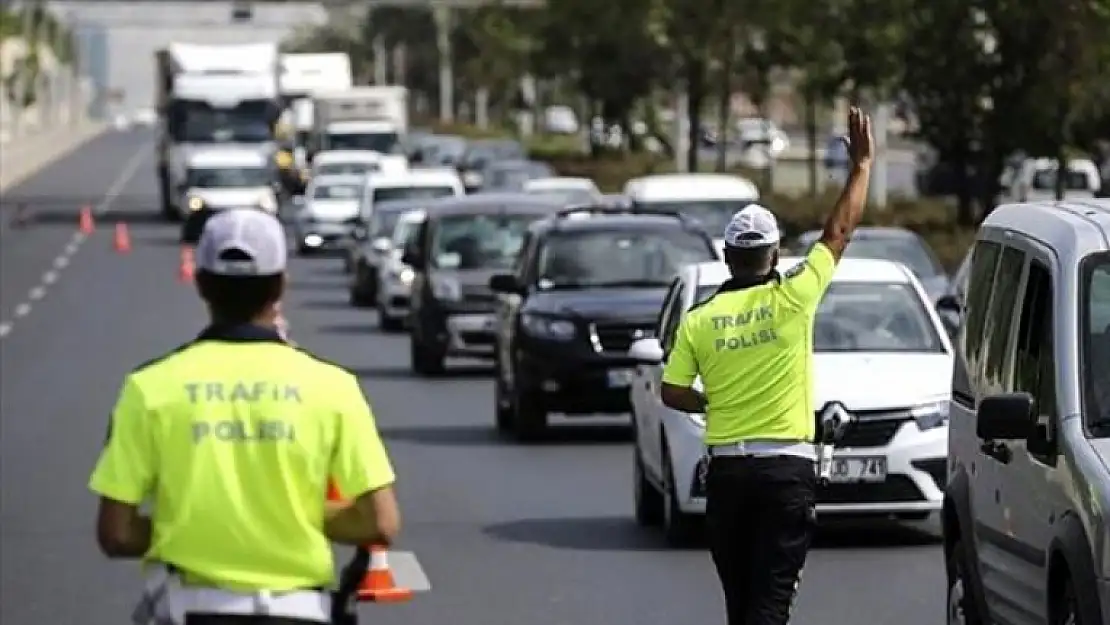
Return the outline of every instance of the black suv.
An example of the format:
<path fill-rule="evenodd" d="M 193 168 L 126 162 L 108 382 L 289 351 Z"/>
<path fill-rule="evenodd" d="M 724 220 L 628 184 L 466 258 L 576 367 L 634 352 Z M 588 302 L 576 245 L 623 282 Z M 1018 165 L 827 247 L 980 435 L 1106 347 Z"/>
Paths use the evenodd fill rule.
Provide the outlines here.
<path fill-rule="evenodd" d="M 626 353 L 634 340 L 650 335 L 672 278 L 686 264 L 718 260 L 712 239 L 696 223 L 676 214 L 636 212 L 633 207 L 601 206 L 569 208 L 531 228 L 514 271 L 491 277 L 491 289 L 503 294 L 497 318 L 495 402 L 497 427 L 522 439 L 536 438 L 545 430 L 549 411 L 567 414 L 629 413 L 629 385 L 635 362 Z"/>
<path fill-rule="evenodd" d="M 447 356 L 493 358 L 493 333 L 496 296 L 490 287 L 490 276 L 511 268 L 518 255 L 527 230 L 531 224 L 558 211 L 562 206 L 548 198 L 518 193 L 506 194 L 481 194 L 440 200 L 424 222 L 414 241 L 403 252 L 402 262 L 413 268 L 414 274 L 410 312 L 410 347 L 412 368 L 417 374 L 428 375 L 442 373 Z"/>

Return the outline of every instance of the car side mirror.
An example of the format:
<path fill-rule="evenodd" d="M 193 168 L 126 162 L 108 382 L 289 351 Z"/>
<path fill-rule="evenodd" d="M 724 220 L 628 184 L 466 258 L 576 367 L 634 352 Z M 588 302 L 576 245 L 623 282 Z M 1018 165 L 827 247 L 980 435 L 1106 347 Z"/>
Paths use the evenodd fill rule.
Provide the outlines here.
<path fill-rule="evenodd" d="M 496 293 L 509 294 L 520 294 L 522 290 L 521 286 L 518 282 L 515 275 L 511 274 L 494 274 L 489 281 L 489 286 L 492 291 Z"/>
<path fill-rule="evenodd" d="M 658 339 L 653 337 L 636 340 L 630 347 L 628 353 L 628 357 L 642 364 L 659 364 L 663 362 L 664 358 L 664 353 Z"/>
<path fill-rule="evenodd" d="M 982 441 L 1025 440 L 1033 430 L 1034 400 L 1031 394 L 1022 392 L 988 396 L 979 403 L 976 416 L 976 434 Z"/>
<path fill-rule="evenodd" d="M 373 250 L 381 254 L 388 253 L 392 248 L 392 243 L 390 239 L 383 237 L 374 240 L 371 245 Z"/>
<path fill-rule="evenodd" d="M 950 294 L 941 297 L 937 300 L 935 305 L 938 310 L 959 313 L 961 309 L 959 298 L 954 295 Z"/>
<path fill-rule="evenodd" d="M 415 245 L 410 245 L 405 248 L 402 255 L 401 262 L 404 264 L 414 268 L 423 268 L 424 262 L 422 251 Z"/>

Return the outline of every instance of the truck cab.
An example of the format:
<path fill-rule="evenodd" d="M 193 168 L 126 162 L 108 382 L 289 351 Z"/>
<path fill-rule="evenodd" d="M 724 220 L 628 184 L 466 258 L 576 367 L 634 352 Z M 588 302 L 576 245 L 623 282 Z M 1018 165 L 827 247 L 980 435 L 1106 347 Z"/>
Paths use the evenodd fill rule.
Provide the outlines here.
<path fill-rule="evenodd" d="M 183 182 L 179 185 L 180 197 L 176 203 L 185 208 L 180 217 L 184 220 L 181 240 L 186 243 L 196 243 L 208 218 L 216 212 L 236 208 L 252 208 L 273 214 L 278 211 L 278 201 L 274 188 L 275 166 L 267 154 L 254 150 L 231 147 L 216 146 L 205 150 L 194 150 L 184 162 L 185 168 L 179 175 Z"/>

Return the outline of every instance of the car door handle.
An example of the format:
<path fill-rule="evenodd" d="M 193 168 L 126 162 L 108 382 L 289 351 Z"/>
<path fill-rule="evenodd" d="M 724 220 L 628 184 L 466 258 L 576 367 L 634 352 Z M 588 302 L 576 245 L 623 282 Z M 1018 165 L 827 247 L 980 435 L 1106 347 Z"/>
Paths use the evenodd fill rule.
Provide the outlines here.
<path fill-rule="evenodd" d="M 989 456 L 1003 464 L 1008 464 L 1012 459 L 1013 454 L 1009 446 L 1002 442 L 986 441 L 981 444 L 980 449 L 984 454 Z"/>

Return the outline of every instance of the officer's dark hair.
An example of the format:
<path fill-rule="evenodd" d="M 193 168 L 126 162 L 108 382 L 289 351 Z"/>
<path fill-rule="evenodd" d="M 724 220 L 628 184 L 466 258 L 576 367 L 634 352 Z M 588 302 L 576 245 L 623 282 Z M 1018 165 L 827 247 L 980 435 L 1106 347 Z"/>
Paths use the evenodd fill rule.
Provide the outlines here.
<path fill-rule="evenodd" d="M 202 298 L 208 303 L 214 322 L 231 324 L 248 323 L 255 320 L 265 312 L 267 308 L 280 300 L 284 289 L 284 274 L 256 276 L 230 276 L 218 274 L 199 269 L 196 274 L 196 282 Z M 249 260 L 250 256 L 238 250 L 229 250 L 221 254 L 221 260 Z"/>
<path fill-rule="evenodd" d="M 778 245 L 770 245 L 747 248 L 732 247 L 726 245 L 724 251 L 724 257 L 732 275 L 739 277 L 764 276 L 773 271 L 777 262 L 778 250 Z"/>

